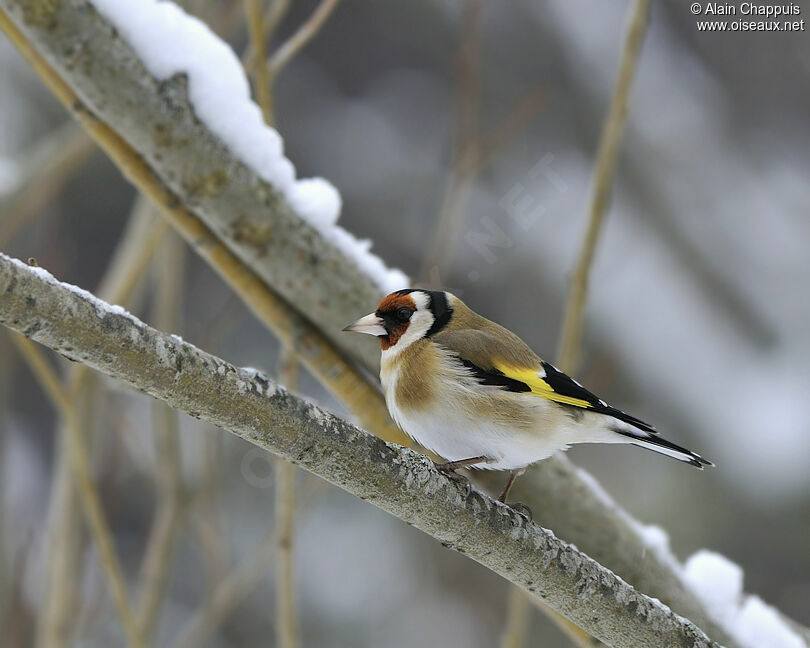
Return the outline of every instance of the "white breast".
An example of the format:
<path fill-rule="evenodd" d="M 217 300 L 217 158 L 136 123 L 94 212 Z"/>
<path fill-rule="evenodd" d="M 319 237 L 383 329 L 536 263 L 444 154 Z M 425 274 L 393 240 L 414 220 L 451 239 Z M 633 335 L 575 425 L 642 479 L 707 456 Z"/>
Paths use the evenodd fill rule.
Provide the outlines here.
<path fill-rule="evenodd" d="M 400 408 L 396 398 L 396 388 L 399 375 L 398 364 L 383 351 L 381 379 L 389 412 L 398 425 L 419 444 L 451 462 L 481 456 L 489 458 L 488 462 L 474 467 L 497 470 L 511 470 L 521 468 L 545 458 L 577 442 L 611 441 L 612 433 L 607 433 L 593 414 L 586 413 L 583 420 L 575 422 L 565 410 L 556 404 L 532 394 L 506 392 L 497 388 L 481 385 L 456 363 L 442 363 L 442 370 L 451 374 L 441 376 L 437 396 L 428 407 L 418 410 Z M 505 411 L 517 405 L 531 422 L 530 426 L 516 426 L 497 416 L 499 402 Z M 479 409 L 477 398 L 495 402 L 494 415 L 477 418 L 473 413 Z"/>

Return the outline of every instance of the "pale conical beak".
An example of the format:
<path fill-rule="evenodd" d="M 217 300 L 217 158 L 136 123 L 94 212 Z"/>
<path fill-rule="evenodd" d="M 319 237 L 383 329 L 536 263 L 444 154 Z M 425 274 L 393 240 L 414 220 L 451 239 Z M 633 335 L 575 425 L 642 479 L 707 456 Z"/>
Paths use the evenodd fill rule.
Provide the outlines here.
<path fill-rule="evenodd" d="M 383 320 L 373 313 L 371 313 L 346 326 L 341 330 L 368 334 L 376 336 L 384 336 L 389 334 L 383 325 Z"/>

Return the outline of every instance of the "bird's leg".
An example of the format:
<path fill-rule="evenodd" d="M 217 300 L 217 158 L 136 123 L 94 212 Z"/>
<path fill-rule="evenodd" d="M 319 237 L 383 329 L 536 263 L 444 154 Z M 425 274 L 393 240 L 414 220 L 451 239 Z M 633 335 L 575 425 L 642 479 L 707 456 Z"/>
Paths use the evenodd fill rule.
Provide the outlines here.
<path fill-rule="evenodd" d="M 507 481 L 502 492 L 498 498 L 499 502 L 506 504 L 506 499 L 511 489 L 516 478 L 524 473 L 525 469 L 523 470 L 511 471 Z M 508 505 L 513 509 L 531 521 L 533 517 L 531 509 L 526 505 L 520 502 L 516 502 Z"/>
<path fill-rule="evenodd" d="M 441 472 L 447 473 L 452 472 L 459 468 L 480 463 L 484 463 L 488 461 L 487 457 L 481 456 L 474 457 L 440 464 L 434 462 L 434 467 Z"/>
<path fill-rule="evenodd" d="M 434 467 L 440 472 L 452 480 L 465 486 L 467 490 L 467 494 L 469 494 L 471 487 L 469 480 L 466 476 L 456 473 L 456 469 L 488 461 L 487 457 L 481 456 L 449 462 L 441 464 L 434 462 Z"/>
<path fill-rule="evenodd" d="M 498 501 L 502 503 L 506 503 L 506 499 L 517 476 L 517 471 L 510 471 L 508 479 L 501 493 L 498 498 Z"/>

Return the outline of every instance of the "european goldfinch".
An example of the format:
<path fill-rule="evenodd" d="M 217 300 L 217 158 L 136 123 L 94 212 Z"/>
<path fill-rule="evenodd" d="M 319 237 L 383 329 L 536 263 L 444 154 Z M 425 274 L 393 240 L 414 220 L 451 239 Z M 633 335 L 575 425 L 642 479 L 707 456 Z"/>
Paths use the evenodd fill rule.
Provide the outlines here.
<path fill-rule="evenodd" d="M 412 289 L 396 291 L 382 299 L 376 310 L 343 329 L 378 336 L 381 344 L 381 380 L 389 412 L 398 425 L 422 446 L 448 460 L 438 467 L 448 473 L 460 467 L 512 471 L 500 500 L 504 501 L 516 474 L 527 466 L 578 443 L 627 443 L 646 448 L 700 468 L 713 464 L 696 454 L 660 437 L 652 426 L 607 404 L 574 380 L 537 356 L 516 334 L 472 311 L 457 297 L 447 292 Z"/>

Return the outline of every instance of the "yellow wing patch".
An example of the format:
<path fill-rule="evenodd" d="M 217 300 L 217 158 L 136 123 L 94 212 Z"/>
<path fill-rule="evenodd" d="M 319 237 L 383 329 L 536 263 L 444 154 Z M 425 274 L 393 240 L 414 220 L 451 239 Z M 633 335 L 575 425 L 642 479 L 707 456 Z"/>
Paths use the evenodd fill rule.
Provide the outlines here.
<path fill-rule="evenodd" d="M 524 383 L 530 387 L 532 393 L 536 394 L 541 397 L 563 404 L 584 408 L 590 408 L 594 407 L 588 401 L 581 399 L 557 393 L 544 379 L 539 376 L 537 369 L 516 368 L 512 367 L 495 365 L 496 369 L 501 372 L 507 377 Z"/>

